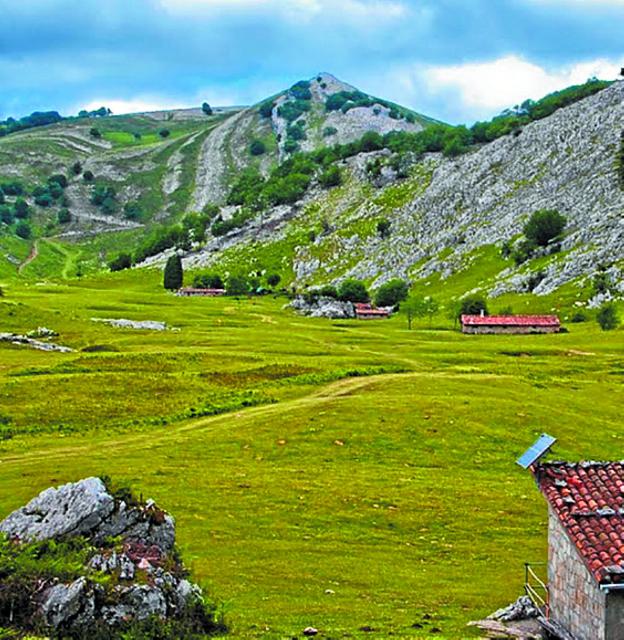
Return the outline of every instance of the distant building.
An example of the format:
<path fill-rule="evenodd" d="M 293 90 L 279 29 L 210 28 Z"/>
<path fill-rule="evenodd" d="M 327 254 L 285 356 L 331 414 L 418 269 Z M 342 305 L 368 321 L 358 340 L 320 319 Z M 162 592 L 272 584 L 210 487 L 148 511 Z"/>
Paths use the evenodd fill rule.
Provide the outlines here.
<path fill-rule="evenodd" d="M 179 289 L 176 295 L 189 297 L 192 296 L 204 296 L 209 297 L 222 296 L 226 293 L 225 289 L 203 288 L 199 288 L 187 287 Z"/>
<path fill-rule="evenodd" d="M 389 311 L 383 309 L 373 308 L 371 304 L 367 303 L 354 303 L 356 318 L 362 320 L 383 319 L 387 319 L 390 315 Z"/>
<path fill-rule="evenodd" d="M 461 315 L 462 332 L 468 334 L 529 334 L 556 333 L 560 331 L 561 327 L 559 318 L 554 315 L 535 315 L 497 316 L 475 315 Z"/>
<path fill-rule="evenodd" d="M 624 636 L 624 462 L 584 462 L 576 463 L 556 462 L 534 464 L 531 468 L 539 488 L 548 502 L 549 520 L 549 539 L 547 618 L 554 626 L 576 640 L 622 640 Z"/>

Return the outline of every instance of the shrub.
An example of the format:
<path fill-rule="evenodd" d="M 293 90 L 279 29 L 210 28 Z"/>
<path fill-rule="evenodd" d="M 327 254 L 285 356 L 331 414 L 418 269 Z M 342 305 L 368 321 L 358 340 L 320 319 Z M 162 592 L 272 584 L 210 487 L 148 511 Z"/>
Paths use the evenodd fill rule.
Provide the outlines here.
<path fill-rule="evenodd" d="M 359 147 L 362 152 L 368 152 L 375 151 L 379 150 L 383 148 L 383 140 L 382 136 L 378 133 L 373 131 L 369 131 L 362 136 L 359 143 Z"/>
<path fill-rule="evenodd" d="M 68 182 L 66 175 L 61 174 L 55 174 L 48 178 L 48 185 L 57 184 L 63 189 L 67 188 Z"/>
<path fill-rule="evenodd" d="M 267 282 L 268 286 L 272 287 L 276 287 L 279 284 L 281 280 L 281 276 L 278 274 L 272 274 L 267 277 Z"/>
<path fill-rule="evenodd" d="M 389 237 L 390 235 L 391 224 L 389 220 L 384 218 L 377 221 L 377 231 L 381 238 L 385 239 Z"/>
<path fill-rule="evenodd" d="M 337 288 L 333 285 L 323 285 L 319 290 L 319 294 L 324 297 L 335 298 L 333 299 L 338 299 L 338 293 Z"/>
<path fill-rule="evenodd" d="M 166 128 L 161 128 L 158 133 L 161 138 L 164 139 L 170 136 L 170 130 Z"/>
<path fill-rule="evenodd" d="M 546 246 L 553 240 L 559 237 L 565 228 L 566 222 L 566 218 L 557 211 L 553 210 L 544 209 L 533 212 L 529 220 L 525 225 L 523 230 L 526 237 L 529 241 L 533 241 L 537 246 Z"/>
<path fill-rule="evenodd" d="M 605 303 L 599 310 L 597 314 L 596 319 L 602 330 L 613 330 L 617 328 L 619 324 L 619 319 L 616 307 L 614 303 Z"/>
<path fill-rule="evenodd" d="M 299 81 L 294 85 L 290 88 L 289 92 L 295 99 L 300 100 L 310 100 L 312 96 L 310 89 L 310 81 Z"/>
<path fill-rule="evenodd" d="M 71 220 L 71 214 L 68 208 L 63 208 L 59 210 L 58 215 L 58 220 L 59 224 L 66 224 L 70 222 Z"/>
<path fill-rule="evenodd" d="M 375 305 L 382 307 L 387 307 L 394 306 L 407 299 L 409 291 L 408 285 L 404 280 L 398 279 L 394 279 L 379 287 L 375 296 Z"/>
<path fill-rule="evenodd" d="M 458 316 L 465 315 L 479 315 L 482 311 L 484 315 L 488 315 L 488 310 L 486 300 L 482 297 L 478 295 L 469 295 L 462 299 L 459 308 Z"/>
<path fill-rule="evenodd" d="M 261 116 L 265 118 L 269 118 L 272 116 L 272 112 L 274 107 L 274 101 L 269 100 L 260 104 L 258 109 Z"/>
<path fill-rule="evenodd" d="M 130 255 L 126 253 L 121 253 L 108 264 L 109 268 L 111 272 L 119 271 L 131 268 L 132 264 L 132 260 Z"/>
<path fill-rule="evenodd" d="M 525 239 L 518 243 L 511 252 L 511 256 L 517 266 L 532 258 L 537 246 L 533 240 Z"/>
<path fill-rule="evenodd" d="M 164 269 L 163 284 L 164 288 L 168 290 L 176 290 L 182 287 L 183 281 L 183 268 L 180 256 L 176 254 L 172 256 L 168 259 Z"/>
<path fill-rule="evenodd" d="M 294 154 L 298 152 L 300 148 L 299 144 L 294 140 L 290 139 L 288 139 L 284 144 L 284 151 L 288 154 Z"/>
<path fill-rule="evenodd" d="M 572 315 L 570 319 L 572 323 L 582 323 L 587 321 L 587 314 L 581 311 L 577 311 Z"/>
<path fill-rule="evenodd" d="M 71 169 L 72 173 L 77 176 L 81 174 L 82 172 L 82 164 L 78 161 L 77 161 L 72 165 Z"/>
<path fill-rule="evenodd" d="M 94 127 L 93 126 L 90 130 L 90 135 L 94 138 L 98 139 L 101 138 L 101 134 L 102 135 L 98 128 Z"/>
<path fill-rule="evenodd" d="M 63 188 L 59 184 L 55 182 L 51 182 L 48 186 L 48 191 L 50 195 L 54 200 L 58 200 L 62 198 L 64 194 Z"/>
<path fill-rule="evenodd" d="M 342 183 L 342 174 L 339 168 L 335 165 L 331 165 L 324 171 L 320 174 L 319 178 L 319 182 L 323 187 L 328 188 L 338 186 Z"/>
<path fill-rule="evenodd" d="M 83 174 L 83 180 L 86 182 L 92 182 L 94 179 L 94 175 L 91 170 L 86 170 Z"/>
<path fill-rule="evenodd" d="M 91 196 L 91 203 L 97 206 L 102 206 L 107 199 L 114 199 L 116 196 L 116 190 L 111 186 L 107 185 L 103 183 L 99 183 L 94 186 Z"/>
<path fill-rule="evenodd" d="M 0 205 L 0 219 L 3 223 L 7 225 L 11 225 L 14 221 L 15 217 L 14 211 L 12 207 L 8 205 Z"/>
<path fill-rule="evenodd" d="M 7 181 L 0 184 L 0 187 L 5 195 L 16 196 L 23 195 L 24 191 L 23 185 L 20 181 L 16 180 Z"/>
<path fill-rule="evenodd" d="M 213 111 L 210 105 L 206 102 L 205 101 L 202 105 L 202 111 L 205 115 L 209 116 L 213 114 Z"/>
<path fill-rule="evenodd" d="M 193 282 L 193 286 L 197 288 L 216 289 L 225 289 L 224 284 L 221 277 L 217 274 L 199 274 L 194 277 Z"/>
<path fill-rule="evenodd" d="M 338 289 L 338 296 L 340 300 L 356 303 L 356 302 L 367 303 L 370 299 L 368 292 L 364 283 L 355 279 L 347 279 L 341 283 Z"/>
<path fill-rule="evenodd" d="M 15 232 L 17 236 L 23 239 L 28 239 L 32 236 L 32 231 L 29 225 L 23 221 L 18 223 L 16 227 Z"/>
<path fill-rule="evenodd" d="M 249 291 L 249 284 L 247 280 L 244 276 L 238 275 L 231 275 L 227 280 L 226 287 L 226 291 L 227 295 L 236 296 L 246 295 Z"/>
<path fill-rule="evenodd" d="M 278 115 L 291 123 L 298 119 L 302 114 L 310 110 L 310 105 L 308 101 L 298 99 L 293 101 L 287 101 L 278 107 Z"/>
<path fill-rule="evenodd" d="M 4 204 L 5 202 L 5 196 L 3 191 L 0 187 L 0 205 Z"/>
<path fill-rule="evenodd" d="M 35 204 L 42 207 L 46 208 L 52 205 L 54 200 L 52 196 L 49 192 L 44 192 L 44 193 L 35 197 Z"/>
<path fill-rule="evenodd" d="M 258 156 L 263 155 L 266 151 L 266 146 L 264 142 L 260 140 L 256 139 L 251 142 L 249 149 L 250 153 L 254 156 Z"/>
<path fill-rule="evenodd" d="M 324 128 L 322 133 L 323 137 L 330 137 L 338 133 L 338 131 L 335 127 L 331 126 L 329 126 Z"/>

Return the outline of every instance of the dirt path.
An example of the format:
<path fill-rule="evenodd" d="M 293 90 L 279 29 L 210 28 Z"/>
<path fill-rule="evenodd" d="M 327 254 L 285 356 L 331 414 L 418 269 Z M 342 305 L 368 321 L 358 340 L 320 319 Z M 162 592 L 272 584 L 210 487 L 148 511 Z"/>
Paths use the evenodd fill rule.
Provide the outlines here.
<path fill-rule="evenodd" d="M 27 258 L 19 265 L 18 270 L 18 274 L 21 274 L 24 268 L 26 267 L 38 257 L 38 240 L 35 240 Z"/>
<path fill-rule="evenodd" d="M 199 433 L 224 429 L 231 429 L 238 419 L 260 419 L 312 406 L 321 406 L 338 398 L 349 396 L 381 381 L 417 376 L 420 374 L 402 373 L 400 374 L 384 374 L 367 377 L 341 379 L 319 389 L 308 395 L 291 400 L 248 408 L 220 415 L 181 422 L 167 426 L 166 430 L 151 433 L 127 434 L 106 441 L 106 451 L 111 452 L 119 450 L 128 451 L 148 450 L 156 446 L 174 442 L 180 442 Z M 38 451 L 7 455 L 0 458 L 0 463 L 4 466 L 10 464 L 37 464 L 42 460 L 63 459 L 88 455 L 95 448 L 100 448 L 102 444 L 95 441 L 93 443 L 51 448 Z"/>
<path fill-rule="evenodd" d="M 225 197 L 224 181 L 227 170 L 227 165 L 225 157 L 227 141 L 235 132 L 242 118 L 248 114 L 245 110 L 231 117 L 214 129 L 204 142 L 200 151 L 196 177 L 196 184 L 193 196 L 193 207 L 197 210 L 201 210 L 208 202 L 220 202 Z"/>

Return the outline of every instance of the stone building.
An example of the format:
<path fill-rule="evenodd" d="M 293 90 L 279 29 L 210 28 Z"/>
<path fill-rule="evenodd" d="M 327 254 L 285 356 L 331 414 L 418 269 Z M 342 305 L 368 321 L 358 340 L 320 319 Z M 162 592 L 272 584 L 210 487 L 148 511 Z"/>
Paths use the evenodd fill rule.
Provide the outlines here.
<path fill-rule="evenodd" d="M 624 640 L 624 462 L 587 462 L 573 463 L 557 462 L 553 463 L 538 463 L 531 466 L 538 485 L 548 504 L 549 513 L 548 596 L 547 617 L 576 640 Z"/>
<path fill-rule="evenodd" d="M 462 332 L 469 334 L 525 334 L 548 333 L 557 333 L 561 329 L 559 317 L 552 315 L 520 315 L 498 316 L 476 315 L 461 315 Z"/>

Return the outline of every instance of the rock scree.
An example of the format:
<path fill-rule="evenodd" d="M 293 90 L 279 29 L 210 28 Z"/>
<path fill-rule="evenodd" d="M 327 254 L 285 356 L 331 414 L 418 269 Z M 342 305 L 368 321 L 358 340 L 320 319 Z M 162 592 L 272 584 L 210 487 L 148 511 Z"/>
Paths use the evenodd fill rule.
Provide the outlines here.
<path fill-rule="evenodd" d="M 139 500 L 127 488 L 115 488 L 108 479 L 90 478 L 45 490 L 27 504 L 12 513 L 0 523 L 0 567 L 9 566 L 9 571 L 0 571 L 0 625 L 20 632 L 41 633 L 51 638 L 119 638 L 121 633 L 138 633 L 137 637 L 178 638 L 200 638 L 225 630 L 223 623 L 216 620 L 214 607 L 205 600 L 200 587 L 192 583 L 175 547 L 175 520 L 152 501 Z M 33 563 L 33 557 L 36 561 L 31 577 L 23 567 Z"/>

